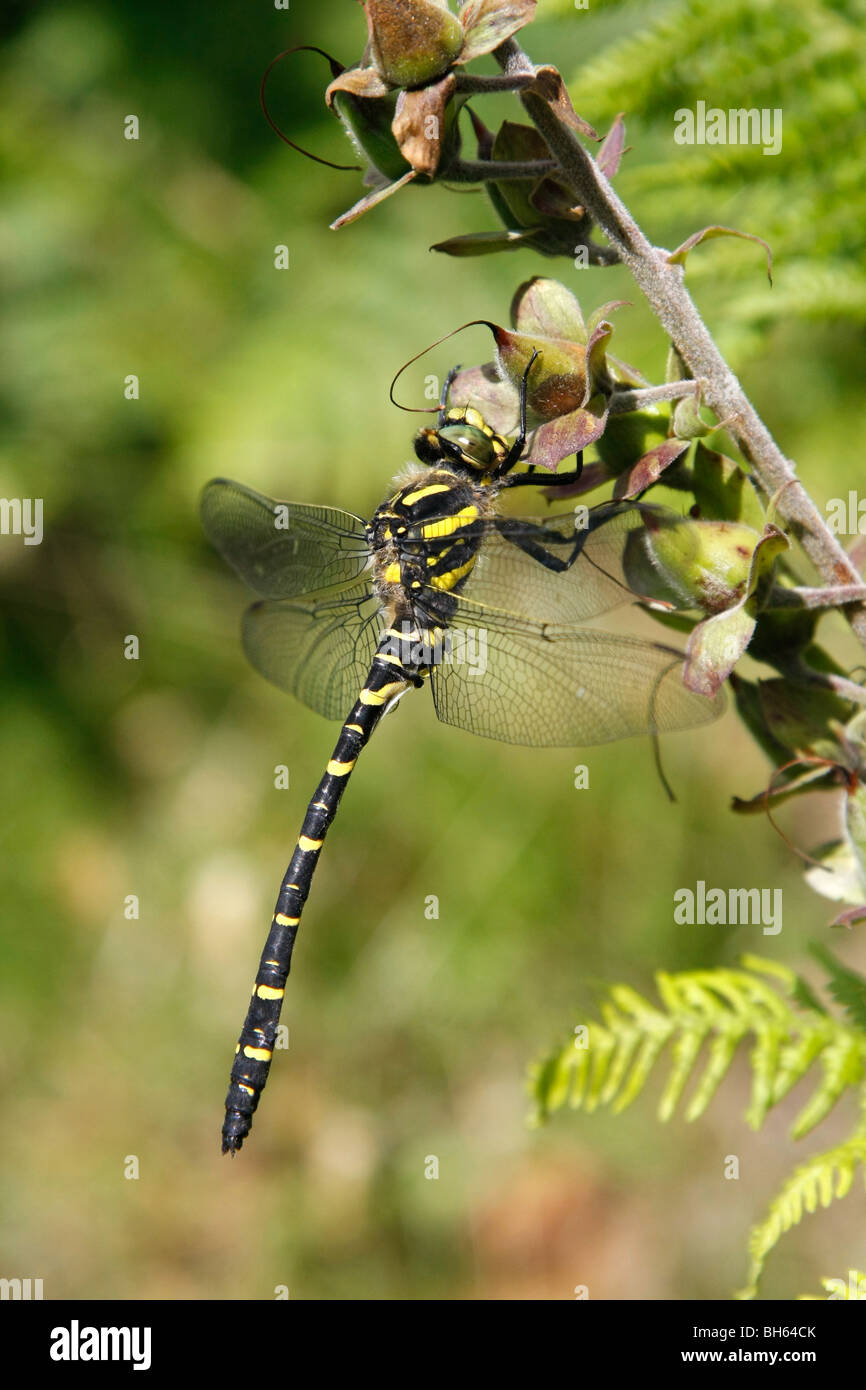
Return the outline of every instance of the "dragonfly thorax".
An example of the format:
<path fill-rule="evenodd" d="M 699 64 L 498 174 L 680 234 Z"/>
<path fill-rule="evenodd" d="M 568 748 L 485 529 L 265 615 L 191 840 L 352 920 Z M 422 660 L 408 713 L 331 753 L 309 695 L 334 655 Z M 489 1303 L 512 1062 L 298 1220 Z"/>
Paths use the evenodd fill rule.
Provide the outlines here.
<path fill-rule="evenodd" d="M 417 620 L 424 626 L 447 623 L 453 607 L 450 596 L 460 591 L 473 571 L 486 524 L 495 511 L 495 490 L 447 466 L 416 471 L 397 491 L 378 508 L 368 528 L 374 575 L 374 589 L 384 608 L 393 618 Z"/>

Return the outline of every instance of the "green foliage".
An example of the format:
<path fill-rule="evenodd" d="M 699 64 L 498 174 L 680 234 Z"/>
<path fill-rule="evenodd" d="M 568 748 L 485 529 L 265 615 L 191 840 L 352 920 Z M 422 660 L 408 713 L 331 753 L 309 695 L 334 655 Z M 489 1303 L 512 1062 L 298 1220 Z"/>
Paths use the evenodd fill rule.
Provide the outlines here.
<path fill-rule="evenodd" d="M 744 956 L 742 969 L 721 968 L 655 975 L 662 1008 L 656 1007 L 627 985 L 614 985 L 601 1006 L 602 1022 L 590 1022 L 575 1029 L 576 1036 L 541 1059 L 530 1071 L 536 1124 L 565 1106 L 592 1111 L 605 1104 L 619 1114 L 639 1096 L 664 1048 L 670 1043 L 670 1068 L 657 1110 L 660 1121 L 670 1120 L 691 1078 L 694 1084 L 684 1113 L 692 1121 L 705 1111 L 746 1037 L 753 1039 L 749 1057 L 753 1085 L 745 1119 L 754 1130 L 760 1127 L 769 1112 L 817 1065 L 819 1073 L 810 1096 L 792 1124 L 792 1137 L 800 1138 L 822 1121 L 846 1091 L 854 1089 L 866 1107 L 866 1028 L 862 1016 L 864 982 L 822 950 L 816 953 L 829 971 L 828 990 L 844 1007 L 849 1019 L 841 1022 L 825 1011 L 809 988 L 788 967 L 753 956 Z M 767 1256 L 785 1231 L 798 1224 L 803 1215 L 848 1193 L 858 1164 L 866 1162 L 866 1125 L 861 1125 L 850 1138 L 797 1169 L 771 1204 L 768 1216 L 751 1234 L 749 1284 L 742 1297 L 754 1296 Z M 782 989 L 767 980 L 775 975 Z"/>
<path fill-rule="evenodd" d="M 664 6 L 639 0 L 616 8 L 629 14 L 628 37 L 622 37 L 622 24 L 609 27 L 612 37 L 566 76 L 576 109 L 601 130 L 622 110 L 626 114 L 628 142 L 641 152 L 639 168 L 626 155 L 616 184 L 650 236 L 673 246 L 707 222 L 720 221 L 763 236 L 770 242 L 780 271 L 772 292 L 762 285 L 754 258 L 739 246 L 699 252 L 689 261 L 689 282 L 695 285 L 717 278 L 720 266 L 733 287 L 726 304 L 728 346 L 757 345 L 759 328 L 772 322 L 832 315 L 861 324 L 866 317 L 866 190 L 862 177 L 866 145 L 866 75 L 863 0 L 793 0 L 783 7 L 772 0 L 673 0 Z M 770 157 L 755 145 L 677 145 L 673 139 L 675 111 L 694 108 L 700 99 L 709 107 L 782 110 L 782 152 Z"/>
<path fill-rule="evenodd" d="M 825 967 L 828 973 L 828 989 L 836 1002 L 846 1013 L 852 1026 L 861 1030 L 866 1030 L 866 979 L 857 972 L 841 965 L 826 948 L 816 944 L 811 947 L 813 956 Z"/>
<path fill-rule="evenodd" d="M 45 497 L 46 544 L 25 549 L 3 540 L 1 753 L 12 816 L 0 874 L 7 928 L 1 1001 L 28 1075 L 7 1097 L 3 1188 L 13 1212 L 3 1249 L 12 1268 L 39 1270 L 56 1297 L 262 1298 L 286 1277 L 310 1298 L 548 1296 L 533 1218 L 504 1253 L 496 1211 L 528 1212 L 526 1180 L 569 1188 L 568 1170 L 553 1174 L 543 1151 L 504 1165 L 501 1130 L 477 1109 L 511 1093 L 514 1055 L 570 1008 L 573 978 L 609 972 L 612 949 L 648 971 L 660 960 L 709 966 L 726 957 L 727 937 L 672 929 L 659 848 L 665 813 L 647 749 L 613 743 L 593 760 L 591 808 L 571 784 L 570 755 L 502 748 L 441 727 L 421 700 L 391 721 L 346 804 L 296 992 L 298 1052 L 254 1179 L 218 1160 L 214 1129 L 238 1017 L 238 959 L 256 949 L 274 868 L 320 766 L 329 727 L 246 672 L 233 627 L 244 601 L 205 548 L 195 514 L 200 484 L 223 471 L 276 495 L 367 509 L 405 457 L 412 420 L 387 406 L 387 385 L 402 360 L 455 323 L 465 307 L 495 316 L 520 279 L 545 269 L 529 251 L 429 269 L 428 241 L 493 224 L 483 198 L 414 187 L 344 235 L 323 230 L 353 196 L 353 177 L 302 164 L 267 128 L 257 102 L 258 81 L 274 54 L 296 42 L 316 41 L 348 62 L 363 44 L 363 11 L 345 0 L 306 13 L 228 0 L 216 12 L 154 0 L 145 6 L 68 3 L 7 7 L 1 76 L 7 213 L 0 255 L 10 291 L 4 316 L 2 494 Z M 747 384 L 816 497 L 836 497 L 861 484 L 862 360 L 852 333 L 824 370 L 813 336 L 784 315 L 804 284 L 849 317 L 857 301 L 861 190 L 838 188 L 818 122 L 814 164 L 785 204 L 777 196 L 791 149 L 789 111 L 816 107 L 808 69 L 785 84 L 785 146 L 778 160 L 742 151 L 756 177 L 743 192 L 726 172 L 731 151 L 689 149 L 689 176 L 655 187 L 680 97 L 649 117 L 623 89 L 593 86 L 591 120 L 627 106 L 631 145 L 616 182 L 650 235 L 672 246 L 714 219 L 769 236 L 778 258 L 771 291 L 756 248 L 717 242 L 690 255 L 687 280 L 730 351 L 729 313 L 749 308 L 759 355 Z M 676 874 L 720 881 L 735 856 L 746 883 L 776 881 L 776 842 L 730 819 L 723 796 L 763 783 L 762 755 L 744 740 L 670 740 L 684 832 L 677 840 Z M 660 5 L 545 0 L 525 42 L 535 61 L 557 60 L 567 74 L 661 14 Z M 653 1189 L 684 1229 L 681 1255 L 660 1293 L 693 1298 L 715 1221 L 671 1147 Z M 272 92 L 275 118 L 303 144 L 342 163 L 352 152 L 321 100 L 321 62 L 308 54 Z M 622 267 L 573 272 L 589 302 L 628 298 L 629 358 L 659 379 L 667 344 Z M 613 1201 L 626 1203 L 645 1170 L 639 1108 L 621 1120 L 620 1165 L 605 1178 Z M 798 278 L 819 228 L 800 216 L 815 188 L 838 224 L 849 195 L 850 233 Z M 146 1145 L 150 1181 L 118 1184 L 116 1155 Z M 131 938 L 119 904 L 146 884 L 148 927 Z M 425 1182 L 417 1161 L 419 1139 L 448 1158 L 448 1182 Z M 147 634 L 142 662 L 122 661 L 120 639 L 129 631 Z M 655 1237 L 655 1213 L 632 1209 L 639 1249 Z M 269 773 L 289 755 L 293 790 L 276 793 Z M 442 921 L 424 921 L 419 903 L 444 889 Z M 196 1038 L 179 1081 L 174 1038 Z M 141 112 L 142 140 L 123 140 L 123 118 Z M 125 373 L 141 373 L 141 400 L 123 399 Z M 291 270 L 276 271 L 272 250 L 290 241 Z M 727 55 L 752 66 L 731 23 Z M 693 76 L 671 50 L 683 88 Z M 446 344 L 435 371 L 457 360 Z"/>
<path fill-rule="evenodd" d="M 825 1291 L 827 1300 L 859 1301 L 866 1297 L 866 1275 L 856 1269 L 850 1269 L 846 1278 L 826 1277 L 820 1281 Z M 799 1301 L 824 1301 L 820 1295 L 810 1294 L 799 1295 Z"/>
<path fill-rule="evenodd" d="M 845 1196 L 851 1188 L 857 1167 L 866 1163 L 866 1126 L 846 1141 L 825 1152 L 813 1156 L 804 1164 L 797 1168 L 771 1203 L 767 1217 L 753 1229 L 749 1242 L 750 1263 L 747 1286 L 737 1294 L 737 1298 L 748 1299 L 755 1297 L 767 1257 L 783 1234 L 799 1223 L 805 1212 L 814 1214 L 820 1206 L 827 1209 L 832 1202 Z"/>

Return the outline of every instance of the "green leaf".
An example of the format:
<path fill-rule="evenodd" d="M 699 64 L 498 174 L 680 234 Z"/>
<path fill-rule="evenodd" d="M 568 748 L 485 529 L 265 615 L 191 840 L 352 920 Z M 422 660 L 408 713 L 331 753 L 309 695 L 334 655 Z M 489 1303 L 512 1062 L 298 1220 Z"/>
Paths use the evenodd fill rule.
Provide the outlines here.
<path fill-rule="evenodd" d="M 586 326 L 578 299 L 567 287 L 557 280 L 545 277 L 536 276 L 519 286 L 513 297 L 511 305 L 511 322 L 518 332 L 532 336 L 568 339 L 585 345 L 587 337 Z"/>
<path fill-rule="evenodd" d="M 805 1212 L 814 1213 L 820 1206 L 827 1208 L 832 1201 L 843 1198 L 850 1189 L 857 1167 L 866 1161 L 866 1134 L 857 1134 L 845 1142 L 823 1153 L 814 1156 L 794 1172 L 771 1203 L 767 1218 L 753 1229 L 749 1242 L 750 1262 L 747 1287 L 735 1295 L 741 1299 L 751 1299 L 756 1296 L 767 1259 L 783 1234 L 799 1223 Z"/>
<path fill-rule="evenodd" d="M 354 221 L 377 205 L 397 192 L 416 177 L 416 171 L 411 168 L 408 172 L 394 182 L 381 187 L 363 197 L 331 224 L 331 230 L 338 230 L 343 226 Z"/>
<path fill-rule="evenodd" d="M 637 497 L 661 478 L 662 474 L 690 447 L 689 441 L 676 438 L 663 441 L 649 450 L 619 477 L 614 488 L 614 497 L 619 498 L 632 498 Z"/>
<path fill-rule="evenodd" d="M 768 523 L 753 552 L 746 590 L 740 600 L 724 611 L 706 619 L 696 627 L 689 642 L 683 683 L 696 692 L 710 696 L 714 695 L 749 645 L 756 623 L 756 611 L 751 601 L 761 580 L 768 576 L 776 559 L 790 544 L 784 533 Z"/>
<path fill-rule="evenodd" d="M 532 20 L 536 7 L 536 0 L 469 0 L 460 11 L 459 18 L 465 32 L 464 45 L 458 61 L 462 64 L 489 53 Z"/>
<path fill-rule="evenodd" d="M 866 978 L 841 964 L 826 947 L 818 943 L 811 943 L 809 949 L 811 954 L 828 972 L 827 986 L 833 998 L 844 1010 L 851 1024 L 858 1029 L 866 1029 Z"/>
<path fill-rule="evenodd" d="M 670 1120 L 690 1079 L 700 1072 L 684 1116 L 690 1122 L 703 1113 L 724 1078 L 744 1037 L 754 1038 L 749 1060 L 753 1083 L 746 1118 L 754 1128 L 818 1064 L 820 1076 L 794 1124 L 792 1137 L 798 1138 L 823 1120 L 847 1091 L 856 1090 L 862 1108 L 866 1108 L 866 1018 L 859 1022 L 866 1000 L 866 980 L 843 968 L 823 951 L 815 952 L 831 972 L 836 994 L 852 1021 L 840 1021 L 827 1013 L 806 984 L 788 966 L 752 955 L 743 956 L 743 969 L 718 968 L 655 976 L 661 1009 L 626 984 L 612 986 L 602 1004 L 603 1024 L 589 1023 L 589 1048 L 575 1048 L 573 1038 L 534 1064 L 528 1076 L 536 1107 L 534 1119 L 542 1120 L 568 1105 L 592 1111 L 605 1104 L 618 1114 L 638 1098 L 668 1042 L 672 1041 L 668 1074 L 658 1108 L 659 1120 Z M 861 1123 L 850 1138 L 798 1168 L 772 1203 L 767 1218 L 751 1233 L 749 1285 L 738 1297 L 754 1297 L 766 1259 L 783 1233 L 801 1220 L 802 1215 L 841 1197 L 849 1190 L 857 1166 L 866 1162 L 866 1124 Z M 699 1067 L 705 1041 L 708 1046 L 705 1066 Z"/>
<path fill-rule="evenodd" d="M 797 1116 L 791 1131 L 793 1139 L 802 1137 L 825 1118 L 846 1089 L 860 1085 L 864 1077 L 864 1061 L 862 1041 L 858 1038 L 837 1033 L 820 1052 L 820 1061 L 824 1076 L 823 1082 Z"/>
<path fill-rule="evenodd" d="M 767 274 L 769 282 L 772 286 L 772 252 L 770 246 L 762 237 L 720 225 L 711 225 L 693 234 L 672 253 L 668 255 L 667 259 L 670 264 L 680 264 L 685 265 L 689 251 L 706 240 L 722 237 L 733 237 L 753 241 L 763 246 L 767 255 Z"/>
<path fill-rule="evenodd" d="M 866 1274 L 854 1268 L 848 1270 L 844 1278 L 823 1277 L 821 1282 L 828 1300 L 853 1301 L 861 1301 L 866 1299 Z M 809 1294 L 798 1295 L 798 1301 L 825 1301 L 819 1295 Z"/>
<path fill-rule="evenodd" d="M 728 1032 L 718 1034 L 713 1040 L 710 1046 L 707 1063 L 685 1111 L 686 1122 L 692 1122 L 702 1115 L 728 1071 L 740 1041 L 747 1030 L 748 1023 L 744 1022 L 732 1025 Z"/>
<path fill-rule="evenodd" d="M 457 236 L 432 245 L 430 249 L 450 256 L 463 258 L 494 254 L 504 251 L 517 250 L 532 243 L 534 233 L 530 231 L 502 231 L 473 233 Z"/>

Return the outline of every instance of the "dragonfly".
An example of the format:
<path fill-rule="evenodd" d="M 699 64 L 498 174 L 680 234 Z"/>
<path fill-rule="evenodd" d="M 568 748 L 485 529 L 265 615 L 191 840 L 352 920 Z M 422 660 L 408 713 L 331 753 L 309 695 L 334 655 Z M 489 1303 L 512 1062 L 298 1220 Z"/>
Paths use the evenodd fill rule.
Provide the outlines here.
<path fill-rule="evenodd" d="M 242 617 L 242 641 L 248 660 L 263 676 L 327 719 L 343 721 L 339 737 L 308 807 L 279 893 L 232 1067 L 222 1134 L 222 1153 L 241 1150 L 268 1077 L 297 931 L 324 843 L 357 760 L 381 720 L 409 691 L 429 686 L 439 720 L 481 736 L 519 745 L 574 747 L 698 726 L 718 716 L 723 701 L 691 692 L 682 684 L 682 652 L 660 643 L 581 626 L 635 595 L 623 579 L 622 556 L 627 537 L 642 525 L 647 505 L 617 501 L 541 516 L 513 516 L 503 504 L 513 488 L 562 488 L 578 481 L 581 467 L 559 473 L 518 470 L 527 441 L 526 386 L 531 360 L 520 386 L 519 428 L 512 442 L 492 429 L 473 405 L 447 405 L 455 368 L 445 381 L 435 427 L 422 427 L 414 439 L 415 462 L 398 478 L 370 520 L 331 507 L 276 502 L 233 480 L 214 479 L 203 489 L 202 526 L 215 548 L 259 597 Z"/>

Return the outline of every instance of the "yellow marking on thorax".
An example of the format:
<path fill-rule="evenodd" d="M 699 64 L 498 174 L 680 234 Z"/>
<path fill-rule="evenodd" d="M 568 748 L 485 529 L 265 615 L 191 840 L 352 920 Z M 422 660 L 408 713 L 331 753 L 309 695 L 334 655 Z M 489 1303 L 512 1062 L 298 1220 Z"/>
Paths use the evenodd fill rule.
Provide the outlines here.
<path fill-rule="evenodd" d="M 411 507 L 421 500 L 438 493 L 451 491 L 453 487 L 449 484 L 429 484 L 403 496 L 401 500 L 404 506 Z"/>
<path fill-rule="evenodd" d="M 431 586 L 439 590 L 447 591 L 452 589 L 463 578 L 470 572 L 474 565 L 476 556 L 472 556 L 465 564 L 441 575 L 432 575 L 430 579 Z"/>
<path fill-rule="evenodd" d="M 298 848 L 305 852 L 314 852 L 319 850 L 323 843 L 323 839 L 312 839 L 304 835 L 300 835 L 298 842 Z"/>
<path fill-rule="evenodd" d="M 455 531 L 477 519 L 479 515 L 478 507 L 470 504 L 452 515 L 421 526 L 420 531 L 423 537 L 430 540 L 439 539 L 452 535 Z"/>
<path fill-rule="evenodd" d="M 346 776 L 354 768 L 357 759 L 353 759 L 346 761 L 339 761 L 331 758 L 327 765 L 327 772 L 335 776 Z"/>
<path fill-rule="evenodd" d="M 398 560 L 387 566 L 382 573 L 382 578 L 384 582 L 397 584 L 401 582 L 401 566 Z"/>

